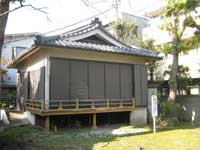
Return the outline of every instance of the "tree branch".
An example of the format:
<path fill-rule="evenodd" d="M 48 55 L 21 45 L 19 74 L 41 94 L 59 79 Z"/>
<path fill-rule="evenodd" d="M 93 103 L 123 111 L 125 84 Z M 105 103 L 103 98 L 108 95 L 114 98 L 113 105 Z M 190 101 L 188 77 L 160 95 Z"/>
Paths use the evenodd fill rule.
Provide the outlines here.
<path fill-rule="evenodd" d="M 8 14 L 12 12 L 25 7 L 29 7 L 33 9 L 34 10 L 36 10 L 46 14 L 49 14 L 46 12 L 42 10 L 46 8 L 46 7 L 41 8 L 37 8 L 30 4 L 24 5 L 21 3 L 20 2 L 20 6 L 13 9 L 5 12 L 1 14 L 0 13 L 0 17 L 4 17 L 3 16 Z"/>

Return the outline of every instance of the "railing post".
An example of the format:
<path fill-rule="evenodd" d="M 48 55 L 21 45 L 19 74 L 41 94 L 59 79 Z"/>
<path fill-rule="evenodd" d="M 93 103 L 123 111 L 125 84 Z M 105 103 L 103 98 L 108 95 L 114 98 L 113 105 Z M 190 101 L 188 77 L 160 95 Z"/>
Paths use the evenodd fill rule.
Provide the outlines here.
<path fill-rule="evenodd" d="M 61 100 L 60 100 L 58 109 L 61 110 L 63 109 L 62 102 Z"/>
<path fill-rule="evenodd" d="M 31 102 L 32 106 L 32 110 L 33 110 L 33 106 L 34 104 L 32 99 Z"/>
<path fill-rule="evenodd" d="M 123 106 L 122 99 L 120 99 L 120 106 L 122 109 Z"/>
<path fill-rule="evenodd" d="M 132 98 L 132 107 L 135 108 L 135 98 Z"/>
<path fill-rule="evenodd" d="M 109 99 L 107 97 L 106 102 L 106 107 L 109 108 Z"/>
<path fill-rule="evenodd" d="M 76 109 L 79 109 L 79 105 L 78 98 L 76 100 Z"/>
<path fill-rule="evenodd" d="M 41 100 L 41 110 L 43 113 L 44 110 L 45 100 Z"/>

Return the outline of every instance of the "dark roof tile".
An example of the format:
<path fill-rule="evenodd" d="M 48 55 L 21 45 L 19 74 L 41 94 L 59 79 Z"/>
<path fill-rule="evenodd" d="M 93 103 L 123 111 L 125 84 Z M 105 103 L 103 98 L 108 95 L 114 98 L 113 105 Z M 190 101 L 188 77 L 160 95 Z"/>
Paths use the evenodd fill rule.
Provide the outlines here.
<path fill-rule="evenodd" d="M 36 45 L 50 46 L 57 47 L 61 47 L 72 48 L 86 50 L 92 51 L 107 52 L 122 54 L 132 55 L 136 56 L 149 57 L 160 59 L 161 57 L 157 55 L 160 53 L 153 51 L 149 50 L 135 47 L 122 47 L 106 45 L 90 43 L 74 41 L 70 41 L 65 39 L 59 38 L 61 39 L 48 40 L 48 38 L 41 40 L 42 37 L 40 37 L 40 41 L 36 41 Z"/>

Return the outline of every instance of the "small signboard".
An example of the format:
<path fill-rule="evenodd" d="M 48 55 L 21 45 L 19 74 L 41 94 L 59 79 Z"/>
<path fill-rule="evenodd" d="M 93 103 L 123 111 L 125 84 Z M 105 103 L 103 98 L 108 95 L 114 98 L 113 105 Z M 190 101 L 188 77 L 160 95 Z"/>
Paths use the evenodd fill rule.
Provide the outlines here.
<path fill-rule="evenodd" d="M 158 109 L 157 100 L 157 96 L 156 95 L 152 95 L 151 98 L 151 104 L 152 108 L 151 106 L 152 110 L 152 116 L 155 117 L 153 116 L 158 116 Z"/>
<path fill-rule="evenodd" d="M 153 119 L 153 130 L 155 134 L 156 132 L 156 116 L 158 116 L 158 109 L 157 96 L 156 95 L 152 95 L 151 98 L 151 111 Z"/>

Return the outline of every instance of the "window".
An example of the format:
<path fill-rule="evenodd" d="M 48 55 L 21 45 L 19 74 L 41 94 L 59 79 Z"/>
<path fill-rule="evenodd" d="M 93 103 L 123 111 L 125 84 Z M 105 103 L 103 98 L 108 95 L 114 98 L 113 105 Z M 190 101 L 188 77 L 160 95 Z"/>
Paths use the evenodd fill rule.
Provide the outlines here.
<path fill-rule="evenodd" d="M 20 55 L 26 48 L 27 47 L 13 47 L 12 52 L 12 59 L 14 59 Z"/>

